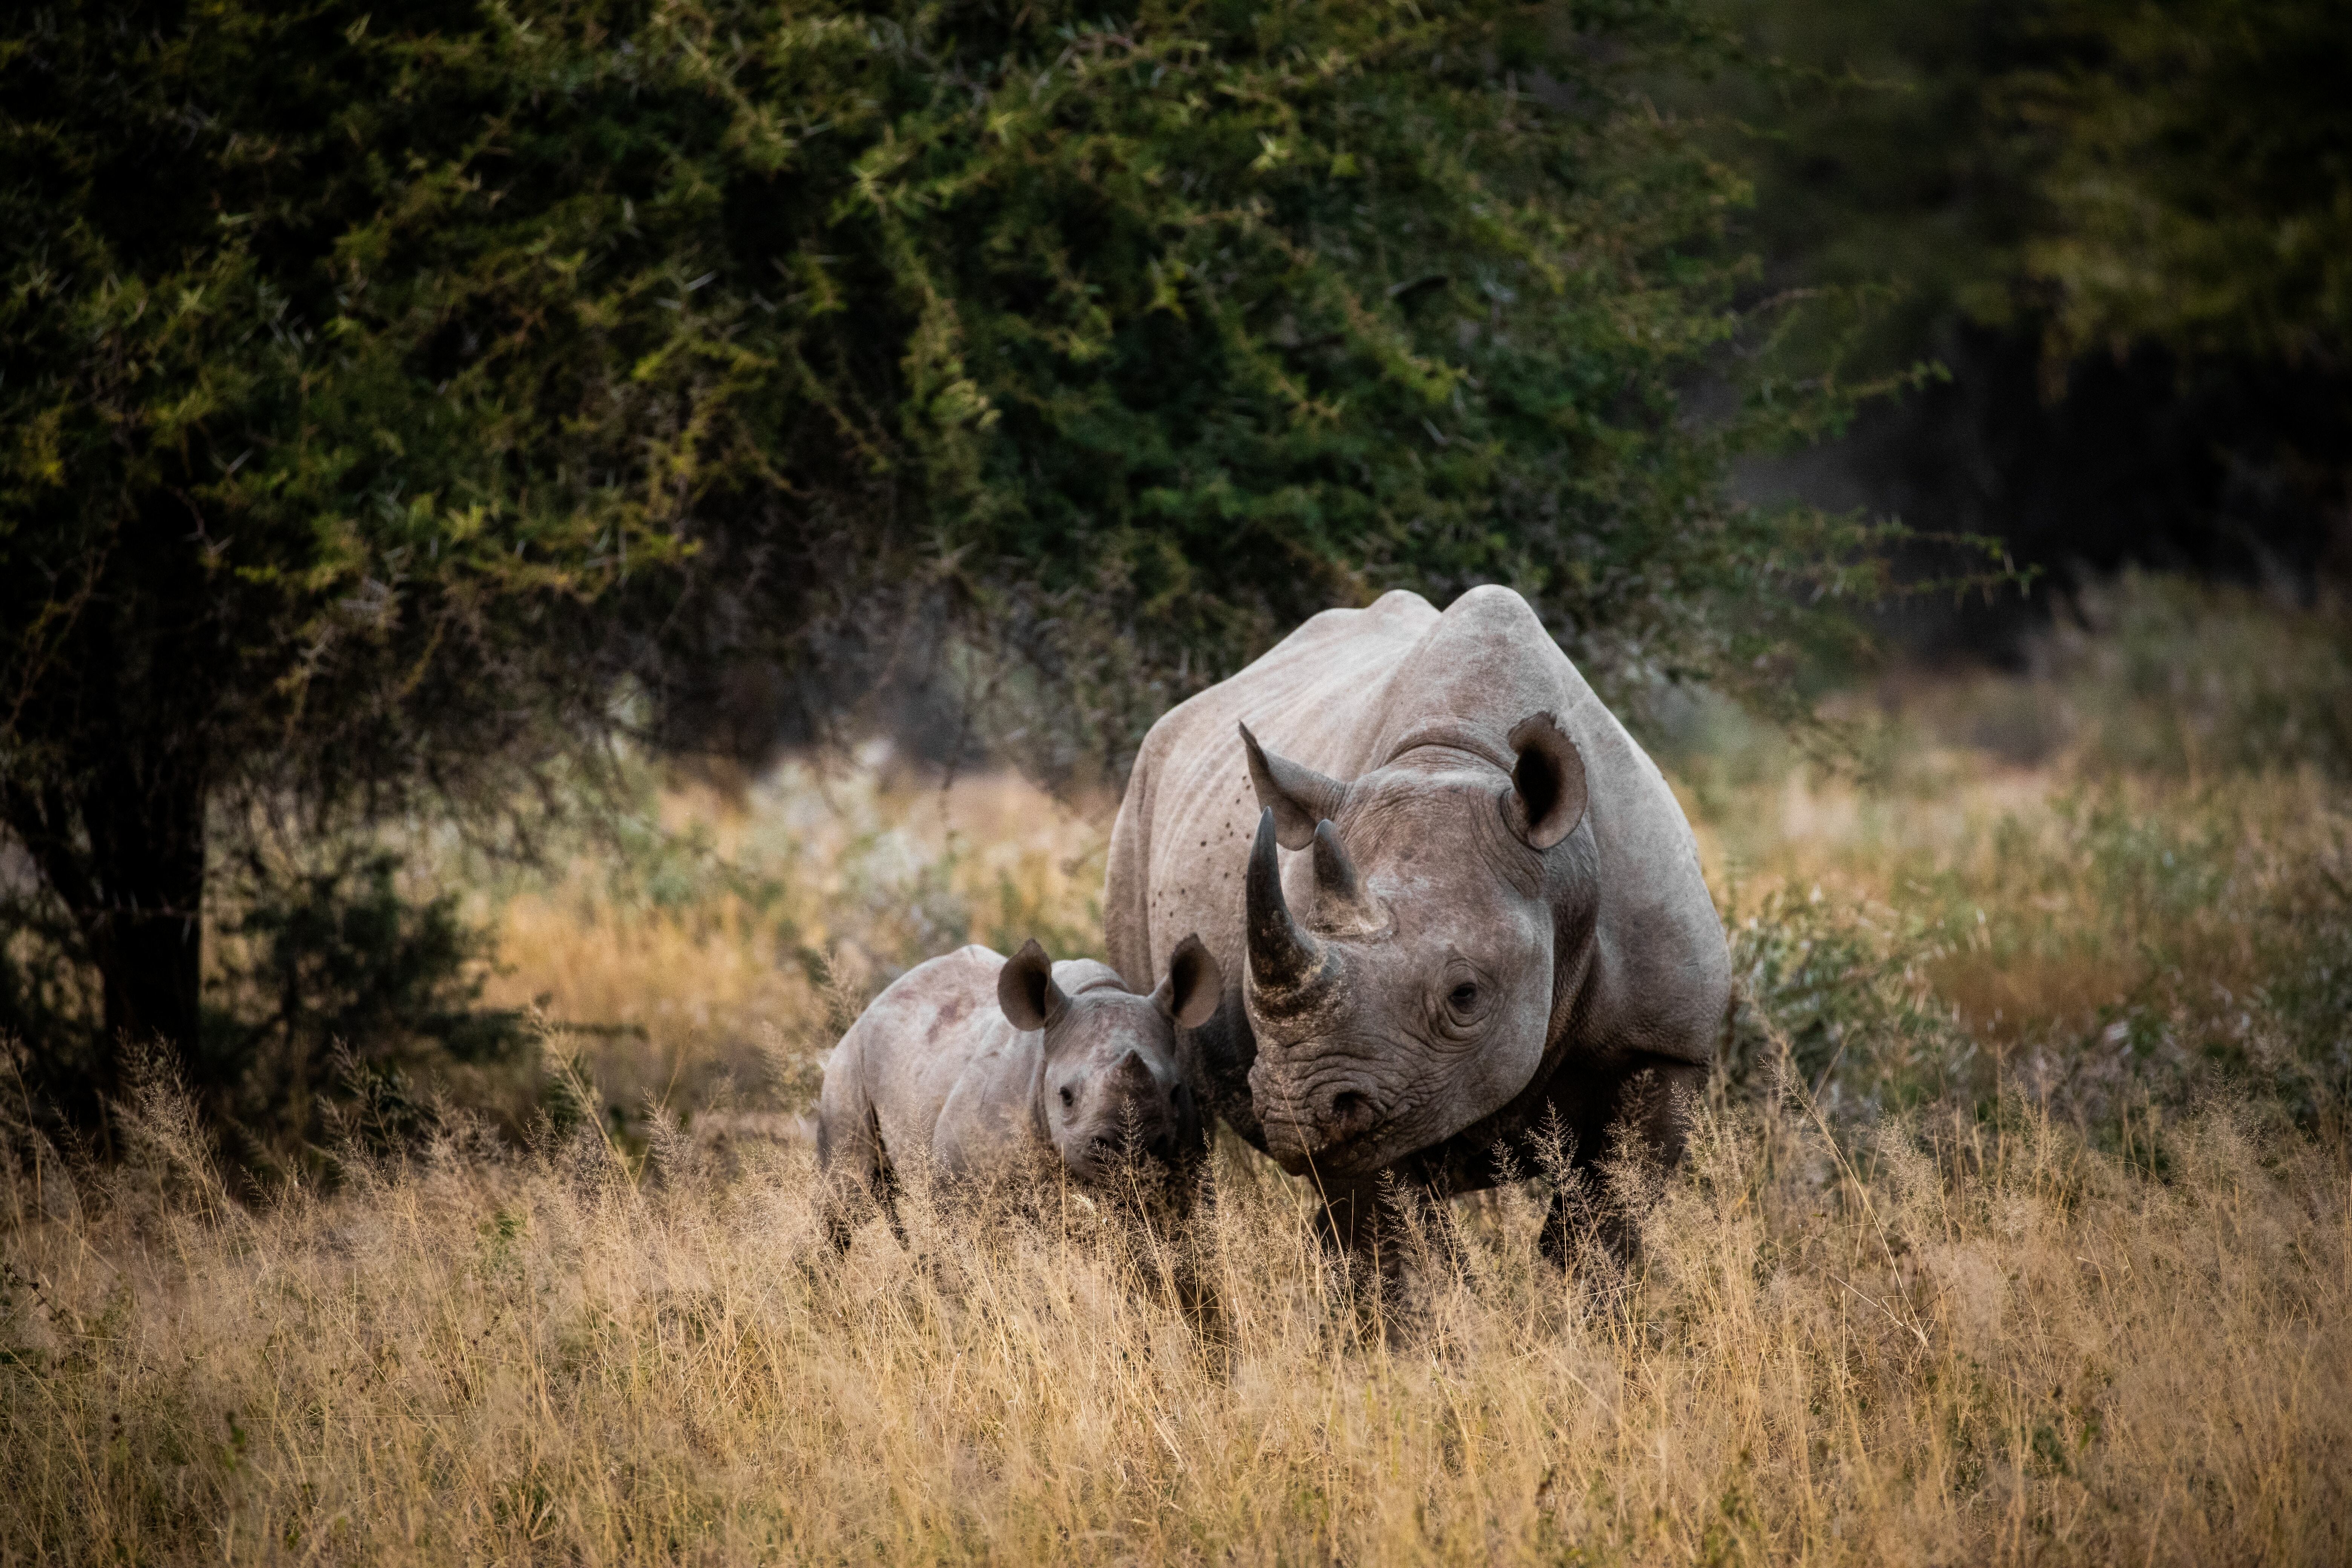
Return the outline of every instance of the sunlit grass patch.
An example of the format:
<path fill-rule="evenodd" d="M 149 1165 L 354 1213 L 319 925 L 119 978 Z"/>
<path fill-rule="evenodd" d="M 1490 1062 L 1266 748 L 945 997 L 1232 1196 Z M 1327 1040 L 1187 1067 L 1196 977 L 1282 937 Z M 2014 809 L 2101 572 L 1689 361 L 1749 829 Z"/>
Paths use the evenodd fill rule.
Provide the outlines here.
<path fill-rule="evenodd" d="M 2308 1121 L 2336 1115 L 2352 1088 L 2352 780 L 2336 742 L 2343 636 L 2328 614 L 2291 612 L 2224 594 L 2200 604 L 2176 584 L 2133 578 L 2103 592 L 2090 608 L 2112 627 L 2105 639 L 2056 632 L 2028 679 L 1972 676 L 1843 695 L 1831 707 L 1855 746 L 1843 765 L 1824 765 L 1732 715 L 1701 716 L 1713 732 L 1669 756 L 1755 1004 L 1781 1012 L 1798 1061 L 1829 1102 L 1864 1110 L 1957 1093 L 1987 1104 L 2007 1078 L 2033 1084 L 2062 1114 L 2110 1122 L 2142 1095 L 2179 1104 L 2220 1084 L 2283 1100 Z M 2038 737 L 2033 746 L 1987 744 L 1988 714 Z M 1735 1070 L 1761 1035 L 1735 1032 Z"/>
<path fill-rule="evenodd" d="M 2217 1076 L 2296 1100 L 2307 1114 L 2352 1088 L 2352 794 L 2307 770 L 2187 784 L 2049 774 L 2030 795 L 2000 775 L 1981 805 L 1965 783 L 1912 809 L 1832 779 L 1775 787 L 1777 805 L 1799 797 L 1798 829 L 1775 837 L 1738 821 L 1709 844 L 1741 968 L 1787 1008 L 1802 1065 L 1822 1073 L 1852 1022 L 1860 1028 L 1821 1087 L 1852 1095 L 1992 1093 L 2000 1068 L 2039 1074 L 2085 1114 L 2108 1114 L 2116 1094 L 2146 1090 L 2176 1097 Z M 1745 861 L 1723 847 L 1735 832 L 1747 834 Z"/>
<path fill-rule="evenodd" d="M 11 1181 L 0 1458 L 16 1489 L 0 1521 L 0 1552 L 16 1560 L 633 1561 L 952 1558 L 1370 1563 L 1784 1559 L 1854 1562 L 2336 1560 L 2352 1514 L 2352 1227 L 2342 1155 L 2221 1108 L 2147 1127 L 2133 1160 L 2102 1154 L 2022 1102 L 1992 1121 L 1937 1117 L 1838 1141 L 1795 1101 L 1706 1109 L 1689 1168 L 1651 1216 L 1634 1275 L 1564 1275 L 1537 1256 L 1535 1195 L 1512 1192 L 1423 1222 L 1418 1272 L 1376 1302 L 1314 1246 L 1297 1184 L 1227 1148 L 1189 1240 L 1105 1229 L 1085 1207 L 983 1225 L 912 1199 L 907 1249 L 876 1224 L 838 1260 L 823 1242 L 805 1151 L 785 1143 L 736 1151 L 733 1172 L 630 1166 L 592 1128 L 522 1158 L 445 1143 L 414 1160 L 357 1168 L 342 1194 L 245 1209 L 218 1194 L 163 1097 L 149 1096 L 142 1157 L 114 1173 Z M 1222 1309 L 1206 1340 L 1153 1284 L 1168 1247 L 1195 1247 Z M 690 1133 L 665 1157 L 693 1166 Z"/>

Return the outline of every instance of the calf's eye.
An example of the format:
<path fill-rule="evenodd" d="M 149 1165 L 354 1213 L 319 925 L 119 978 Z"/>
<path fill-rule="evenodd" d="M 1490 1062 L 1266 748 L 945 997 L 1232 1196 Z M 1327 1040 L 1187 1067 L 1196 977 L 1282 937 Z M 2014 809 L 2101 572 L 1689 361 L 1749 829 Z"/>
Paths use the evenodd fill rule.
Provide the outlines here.
<path fill-rule="evenodd" d="M 1075 1100 L 1073 1090 L 1066 1086 L 1060 1089 L 1059 1097 L 1062 1104 L 1066 1108 L 1074 1105 Z"/>
<path fill-rule="evenodd" d="M 1449 1000 L 1454 1010 L 1465 1012 L 1475 1006 L 1478 997 L 1478 991 L 1475 984 L 1466 983 L 1457 985 L 1450 994 Z"/>

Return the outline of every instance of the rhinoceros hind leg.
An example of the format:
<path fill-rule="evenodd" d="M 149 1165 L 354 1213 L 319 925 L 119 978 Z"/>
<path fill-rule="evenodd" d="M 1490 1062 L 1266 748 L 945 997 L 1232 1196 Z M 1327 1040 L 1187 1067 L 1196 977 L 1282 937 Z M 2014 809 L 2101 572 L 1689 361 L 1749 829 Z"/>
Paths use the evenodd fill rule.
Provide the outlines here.
<path fill-rule="evenodd" d="M 818 1151 L 822 1186 L 820 1200 L 826 1236 L 836 1255 L 848 1251 L 856 1228 L 877 1205 L 903 1247 L 906 1238 L 894 1203 L 895 1184 L 873 1105 L 851 1089 L 835 1096 L 828 1081 L 828 1102 L 820 1109 Z"/>

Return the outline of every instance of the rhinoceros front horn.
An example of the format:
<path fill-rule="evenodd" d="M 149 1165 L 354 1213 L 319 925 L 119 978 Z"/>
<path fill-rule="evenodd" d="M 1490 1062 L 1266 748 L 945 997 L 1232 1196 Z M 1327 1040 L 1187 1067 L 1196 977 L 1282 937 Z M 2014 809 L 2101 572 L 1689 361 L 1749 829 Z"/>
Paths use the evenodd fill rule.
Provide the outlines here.
<path fill-rule="evenodd" d="M 1309 986 L 1321 973 L 1324 956 L 1321 943 L 1294 922 L 1285 900 L 1278 868 L 1274 810 L 1263 809 L 1254 842 L 1245 879 L 1246 946 L 1250 978 L 1261 1002 L 1279 1007 Z"/>

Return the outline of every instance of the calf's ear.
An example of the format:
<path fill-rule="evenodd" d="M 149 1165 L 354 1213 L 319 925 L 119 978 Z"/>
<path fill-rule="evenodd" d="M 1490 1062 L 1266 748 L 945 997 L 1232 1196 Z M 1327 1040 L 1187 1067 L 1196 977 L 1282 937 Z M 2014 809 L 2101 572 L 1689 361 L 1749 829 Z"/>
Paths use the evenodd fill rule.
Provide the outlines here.
<path fill-rule="evenodd" d="M 1222 999 L 1222 977 L 1219 964 L 1194 933 L 1181 940 L 1171 956 L 1169 972 L 1152 994 L 1152 1000 L 1162 1012 L 1185 1027 L 1198 1027 L 1213 1015 Z"/>
<path fill-rule="evenodd" d="M 1584 816 L 1588 800 L 1586 774 L 1580 752 L 1550 713 L 1539 712 L 1522 720 L 1507 738 L 1517 756 L 1505 810 L 1514 832 L 1534 849 L 1546 851 L 1573 832 Z"/>
<path fill-rule="evenodd" d="M 1259 806 L 1275 812 L 1276 840 L 1285 847 L 1298 851 L 1311 843 L 1318 822 L 1339 816 L 1347 786 L 1316 771 L 1264 750 L 1245 723 L 1238 726 L 1245 752 L 1249 774 Z"/>
<path fill-rule="evenodd" d="M 1036 940 L 1031 938 L 1001 969 L 997 986 L 1000 1007 L 1017 1030 L 1028 1032 L 1045 1029 L 1059 1019 L 1069 1001 L 1052 978 L 1052 962 Z"/>

